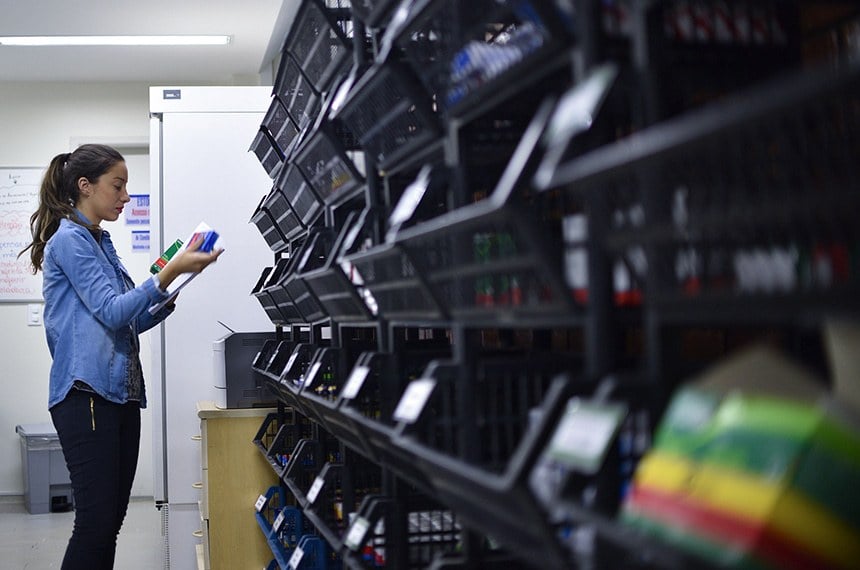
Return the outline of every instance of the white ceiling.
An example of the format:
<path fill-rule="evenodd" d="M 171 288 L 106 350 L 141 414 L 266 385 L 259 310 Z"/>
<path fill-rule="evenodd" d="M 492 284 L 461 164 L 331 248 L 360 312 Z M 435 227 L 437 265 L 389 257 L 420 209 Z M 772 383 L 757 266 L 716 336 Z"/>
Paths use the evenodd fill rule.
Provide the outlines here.
<path fill-rule="evenodd" d="M 277 53 L 299 0 L 0 0 L 0 35 L 124 35 L 225 34 L 233 36 L 228 46 L 160 47 L 22 47 L 0 46 L 0 81 L 138 81 L 160 84 L 204 83 L 213 84 L 251 84 Z"/>

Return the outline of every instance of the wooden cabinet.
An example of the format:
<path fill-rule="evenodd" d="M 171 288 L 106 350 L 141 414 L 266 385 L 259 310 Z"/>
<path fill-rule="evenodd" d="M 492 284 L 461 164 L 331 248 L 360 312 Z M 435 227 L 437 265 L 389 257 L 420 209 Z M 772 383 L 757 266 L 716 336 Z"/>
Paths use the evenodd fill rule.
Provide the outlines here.
<path fill-rule="evenodd" d="M 252 443 L 262 421 L 272 409 L 266 408 L 242 409 L 218 409 L 213 402 L 198 402 L 201 433 L 201 488 L 200 507 L 203 534 L 204 566 L 207 570 L 233 570 L 245 568 L 264 568 L 271 559 L 271 553 L 255 519 L 255 503 L 258 496 L 277 483 L 277 478 L 268 463 Z"/>

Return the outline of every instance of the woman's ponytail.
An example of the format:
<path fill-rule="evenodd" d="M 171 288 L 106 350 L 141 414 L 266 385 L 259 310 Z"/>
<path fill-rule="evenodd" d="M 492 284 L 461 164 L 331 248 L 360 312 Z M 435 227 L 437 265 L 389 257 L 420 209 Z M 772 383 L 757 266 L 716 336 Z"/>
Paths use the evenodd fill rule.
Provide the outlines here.
<path fill-rule="evenodd" d="M 29 250 L 32 267 L 34 274 L 42 269 L 45 247 L 50 237 L 54 235 L 59 227 L 61 219 L 66 218 L 78 221 L 74 213 L 80 196 L 76 181 L 82 176 L 94 182 L 116 163 L 124 160 L 121 154 L 113 148 L 103 145 L 83 145 L 71 153 L 62 153 L 52 158 L 41 183 L 38 209 L 30 216 L 30 225 L 32 242 L 19 253 L 19 257 Z"/>

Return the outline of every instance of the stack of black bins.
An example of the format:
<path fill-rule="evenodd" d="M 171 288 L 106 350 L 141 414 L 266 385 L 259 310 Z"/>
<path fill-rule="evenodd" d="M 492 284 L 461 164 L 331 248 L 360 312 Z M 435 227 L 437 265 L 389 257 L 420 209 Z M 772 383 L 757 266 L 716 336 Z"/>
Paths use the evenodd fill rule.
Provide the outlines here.
<path fill-rule="evenodd" d="M 251 293 L 257 300 L 271 322 L 276 326 L 283 326 L 287 323 L 282 314 L 278 309 L 276 303 L 270 294 L 269 289 L 266 285 L 270 285 L 270 280 L 274 267 L 265 267 L 251 292 Z M 285 263 L 289 260 L 282 260 Z"/>

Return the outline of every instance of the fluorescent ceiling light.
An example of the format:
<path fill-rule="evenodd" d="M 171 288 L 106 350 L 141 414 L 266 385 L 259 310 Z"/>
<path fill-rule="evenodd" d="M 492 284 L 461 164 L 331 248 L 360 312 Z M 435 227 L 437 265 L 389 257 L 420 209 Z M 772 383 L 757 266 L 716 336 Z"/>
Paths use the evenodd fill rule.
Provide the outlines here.
<path fill-rule="evenodd" d="M 228 35 L 159 35 L 155 36 L 0 36 L 0 45 L 7 46 L 171 46 L 194 45 L 225 45 L 230 43 L 232 37 Z"/>

